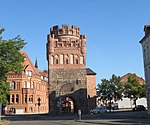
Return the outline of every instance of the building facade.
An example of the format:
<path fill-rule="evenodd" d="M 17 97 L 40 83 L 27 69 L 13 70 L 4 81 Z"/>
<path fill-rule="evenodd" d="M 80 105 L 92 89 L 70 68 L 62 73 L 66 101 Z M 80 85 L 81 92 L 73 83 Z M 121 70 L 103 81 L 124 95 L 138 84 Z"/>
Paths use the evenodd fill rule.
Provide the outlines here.
<path fill-rule="evenodd" d="M 17 74 L 13 72 L 9 72 L 7 75 L 7 81 L 10 85 L 10 92 L 9 103 L 5 109 L 5 113 L 8 114 L 27 114 L 32 113 L 30 114 L 43 113 L 48 113 L 49 109 L 48 102 L 48 72 L 46 71 L 41 71 L 37 69 L 37 64 L 36 62 L 36 67 L 34 66 L 25 52 L 22 52 L 22 55 L 26 58 L 24 58 L 25 60 L 23 64 L 24 68 L 24 71 L 21 72 L 23 73 Z"/>
<path fill-rule="evenodd" d="M 69 25 L 62 25 L 61 29 L 57 26 L 50 28 L 50 34 L 48 34 L 47 49 L 47 53 L 49 81 L 49 97 L 50 113 L 67 113 L 76 112 L 80 109 L 83 113 L 87 113 L 90 109 L 91 108 L 95 107 L 96 101 L 97 100 L 93 101 L 96 95 L 96 73 L 95 73 L 90 69 L 86 69 L 86 36 L 84 35 L 80 35 L 80 29 L 76 26 L 72 26 L 71 29 Z"/>
<path fill-rule="evenodd" d="M 149 25 L 145 25 L 144 28 L 145 35 L 140 41 L 140 42 L 142 46 L 143 55 L 144 69 L 145 75 L 146 89 L 147 102 L 148 110 L 148 114 L 150 114 L 150 25 L 148 24 Z"/>

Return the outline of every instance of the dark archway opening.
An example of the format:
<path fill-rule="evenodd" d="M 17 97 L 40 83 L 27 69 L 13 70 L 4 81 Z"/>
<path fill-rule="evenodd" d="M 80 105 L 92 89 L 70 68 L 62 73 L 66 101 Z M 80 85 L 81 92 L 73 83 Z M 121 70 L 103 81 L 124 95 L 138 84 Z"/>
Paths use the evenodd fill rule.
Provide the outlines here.
<path fill-rule="evenodd" d="M 67 97 L 62 97 L 61 99 L 61 103 L 60 107 L 61 105 L 60 109 L 63 114 L 67 114 L 74 113 L 75 109 L 75 103 L 73 98 L 71 97 L 65 96 Z"/>

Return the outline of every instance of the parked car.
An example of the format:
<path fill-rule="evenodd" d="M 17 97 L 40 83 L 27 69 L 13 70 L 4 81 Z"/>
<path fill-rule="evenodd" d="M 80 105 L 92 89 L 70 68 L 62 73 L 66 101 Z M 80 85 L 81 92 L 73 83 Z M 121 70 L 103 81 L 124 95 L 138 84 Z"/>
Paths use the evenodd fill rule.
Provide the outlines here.
<path fill-rule="evenodd" d="M 105 106 L 100 106 L 102 107 L 98 107 L 96 108 L 91 110 L 90 113 L 93 114 L 102 113 L 107 112 L 107 107 Z"/>
<path fill-rule="evenodd" d="M 131 110 L 136 111 L 145 111 L 147 109 L 142 105 L 137 105 Z"/>

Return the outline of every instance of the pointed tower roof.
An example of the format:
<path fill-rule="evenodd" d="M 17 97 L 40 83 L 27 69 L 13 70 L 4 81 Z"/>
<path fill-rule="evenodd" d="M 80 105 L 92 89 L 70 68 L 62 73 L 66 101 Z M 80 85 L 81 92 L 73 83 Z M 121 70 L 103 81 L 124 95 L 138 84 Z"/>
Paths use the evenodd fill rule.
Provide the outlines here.
<path fill-rule="evenodd" d="M 37 69 L 38 67 L 37 58 L 36 57 L 35 66 Z"/>

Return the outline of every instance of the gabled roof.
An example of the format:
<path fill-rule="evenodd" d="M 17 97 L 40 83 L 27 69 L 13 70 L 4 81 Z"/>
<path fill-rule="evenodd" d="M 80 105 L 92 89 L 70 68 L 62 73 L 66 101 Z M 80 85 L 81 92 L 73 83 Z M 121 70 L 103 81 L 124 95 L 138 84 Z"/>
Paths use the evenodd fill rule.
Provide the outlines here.
<path fill-rule="evenodd" d="M 145 84 L 145 82 L 143 78 L 138 76 L 134 73 L 132 74 L 133 73 L 128 73 L 124 75 L 121 77 L 121 82 L 123 83 L 127 82 L 129 76 L 131 75 L 136 77 L 136 78 L 140 83 L 141 84 Z"/>
<path fill-rule="evenodd" d="M 21 52 L 22 55 L 26 57 L 24 63 L 23 61 L 24 70 L 28 70 L 33 72 L 34 74 L 38 75 L 49 76 L 46 74 L 49 74 L 45 71 L 42 71 L 38 69 L 35 67 L 26 53 L 27 52 Z"/>
<path fill-rule="evenodd" d="M 96 73 L 92 70 L 90 68 L 86 68 L 86 74 L 89 75 L 96 75 Z"/>

